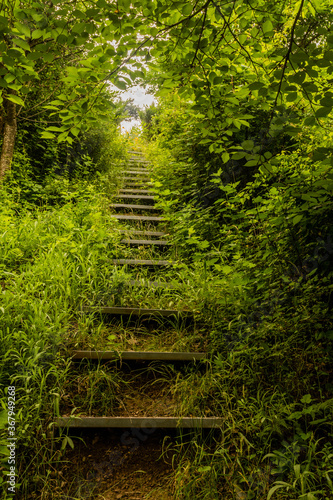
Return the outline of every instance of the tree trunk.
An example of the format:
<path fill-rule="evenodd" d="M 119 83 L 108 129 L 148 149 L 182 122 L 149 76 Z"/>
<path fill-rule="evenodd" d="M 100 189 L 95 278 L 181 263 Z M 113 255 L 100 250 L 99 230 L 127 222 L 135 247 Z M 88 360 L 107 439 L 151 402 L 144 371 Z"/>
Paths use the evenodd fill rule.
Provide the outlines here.
<path fill-rule="evenodd" d="M 16 108 L 16 104 L 12 102 L 5 98 L 3 104 L 4 111 L 3 122 L 3 129 L 2 131 L 3 139 L 0 162 L 0 182 L 3 181 L 5 176 L 10 169 L 12 161 L 14 150 L 17 129 Z"/>

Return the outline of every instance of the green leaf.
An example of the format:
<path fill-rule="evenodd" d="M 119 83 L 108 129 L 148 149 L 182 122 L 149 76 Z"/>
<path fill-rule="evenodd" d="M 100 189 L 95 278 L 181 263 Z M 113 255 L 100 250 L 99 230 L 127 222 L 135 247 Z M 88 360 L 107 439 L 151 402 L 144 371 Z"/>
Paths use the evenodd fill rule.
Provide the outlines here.
<path fill-rule="evenodd" d="M 232 160 L 238 160 L 244 158 L 246 154 L 245 152 L 236 152 L 238 153 L 233 153 L 232 156 Z"/>
<path fill-rule="evenodd" d="M 271 500 L 270 499 L 275 492 L 276 491 L 281 488 L 285 487 L 285 484 L 278 484 L 274 486 L 269 490 L 267 497 L 267 500 Z"/>
<path fill-rule="evenodd" d="M 32 31 L 32 35 L 31 37 L 34 41 L 34 39 L 38 39 L 42 37 L 43 35 L 43 31 L 39 29 Z"/>
<path fill-rule="evenodd" d="M 183 6 L 182 10 L 182 14 L 187 17 L 188 16 L 192 13 L 192 10 L 193 8 L 191 3 L 187 3 Z"/>
<path fill-rule="evenodd" d="M 54 134 L 50 132 L 43 131 L 41 134 L 41 138 L 44 139 L 54 139 L 56 137 L 55 134 Z"/>
<path fill-rule="evenodd" d="M 31 51 L 31 49 L 28 43 L 25 41 L 21 39 L 18 38 L 14 40 L 14 43 L 18 46 L 22 48 L 22 49 L 27 51 Z"/>
<path fill-rule="evenodd" d="M 300 215 L 295 215 L 297 216 L 293 217 L 292 221 L 294 226 L 295 225 L 297 224 L 302 220 L 303 216 L 304 215 L 299 214 Z"/>
<path fill-rule="evenodd" d="M 227 163 L 229 161 L 230 157 L 229 153 L 228 152 L 224 152 L 222 155 L 222 159 L 223 163 Z"/>
<path fill-rule="evenodd" d="M 245 140 L 247 141 L 243 141 L 241 145 L 242 145 L 243 149 L 248 150 L 246 151 L 251 151 L 254 147 L 254 142 L 251 140 Z"/>
<path fill-rule="evenodd" d="M 269 20 L 268 20 L 263 24 L 262 29 L 265 35 L 266 34 L 270 32 L 273 31 L 273 25 L 271 21 Z"/>
<path fill-rule="evenodd" d="M 301 400 L 302 403 L 307 403 L 307 404 L 311 403 L 312 399 L 311 395 L 309 394 L 307 394 L 303 396 Z"/>
<path fill-rule="evenodd" d="M 291 82 L 299 84 L 299 85 L 303 83 L 305 79 L 306 75 L 307 74 L 303 71 L 300 71 L 288 77 L 288 81 Z"/>
<path fill-rule="evenodd" d="M 10 94 L 6 96 L 6 99 L 12 102 L 21 106 L 24 106 L 24 101 L 19 96 Z"/>
<path fill-rule="evenodd" d="M 17 22 L 16 21 L 15 26 L 18 30 L 18 31 L 24 35 L 28 38 L 30 37 L 30 30 L 28 26 L 22 23 Z"/>
<path fill-rule="evenodd" d="M 324 97 L 320 100 L 320 104 L 325 107 L 333 107 L 333 95 L 330 91 L 329 93 L 326 93 Z"/>
<path fill-rule="evenodd" d="M 8 421 L 8 415 L 7 411 L 3 410 L 0 413 L 0 429 L 4 429 Z"/>
<path fill-rule="evenodd" d="M 126 90 L 127 86 L 125 81 L 121 80 L 118 80 L 118 79 L 114 81 L 114 85 L 118 88 L 122 90 Z"/>
<path fill-rule="evenodd" d="M 87 28 L 89 28 L 89 25 L 86 23 L 77 23 L 73 26 L 72 30 L 73 32 L 81 34 L 83 31 L 87 31 Z"/>
<path fill-rule="evenodd" d="M 257 90 L 261 89 L 264 85 L 263 83 L 259 82 L 254 82 L 252 83 L 247 87 L 251 90 Z"/>
<path fill-rule="evenodd" d="M 286 95 L 286 101 L 289 102 L 294 102 L 296 101 L 298 96 L 297 92 L 291 92 Z"/>
<path fill-rule="evenodd" d="M 46 62 L 51 63 L 54 59 L 54 54 L 50 53 L 45 53 L 44 55 L 43 53 L 42 59 Z"/>
<path fill-rule="evenodd" d="M 315 116 L 318 118 L 326 117 L 331 111 L 333 109 L 330 107 L 322 107 L 318 109 L 317 109 L 315 113 Z"/>

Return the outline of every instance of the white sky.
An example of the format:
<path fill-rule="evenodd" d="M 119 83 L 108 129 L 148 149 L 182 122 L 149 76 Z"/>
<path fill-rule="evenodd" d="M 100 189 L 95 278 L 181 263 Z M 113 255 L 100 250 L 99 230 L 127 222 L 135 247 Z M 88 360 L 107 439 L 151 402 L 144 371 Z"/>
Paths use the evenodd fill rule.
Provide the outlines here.
<path fill-rule="evenodd" d="M 149 106 L 153 103 L 158 103 L 153 95 L 146 93 L 146 90 L 142 87 L 138 86 L 134 86 L 130 89 L 125 91 L 119 91 L 119 97 L 124 101 L 130 98 L 134 100 L 133 104 L 143 109 L 145 106 Z M 140 120 L 133 119 L 130 121 L 125 121 L 121 122 L 121 130 L 123 133 L 131 130 L 133 126 L 140 126 Z"/>

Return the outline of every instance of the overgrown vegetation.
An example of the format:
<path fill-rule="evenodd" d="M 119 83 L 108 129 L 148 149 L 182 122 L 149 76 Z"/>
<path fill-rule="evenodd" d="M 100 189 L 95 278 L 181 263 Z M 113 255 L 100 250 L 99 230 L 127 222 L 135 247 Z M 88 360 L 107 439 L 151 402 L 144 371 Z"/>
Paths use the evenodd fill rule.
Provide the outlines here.
<path fill-rule="evenodd" d="M 147 370 L 164 397 L 163 384 L 169 383 L 167 394 L 175 404 L 167 411 L 177 415 L 218 415 L 225 421 L 218 432 L 205 441 L 200 434 L 185 435 L 163 451 L 173 454 L 174 471 L 169 484 L 174 499 L 330 500 L 333 495 L 332 261 L 333 251 L 332 92 L 332 6 L 330 0 L 293 2 L 236 1 L 231 4 L 213 0 L 194 2 L 101 2 L 82 5 L 69 1 L 60 12 L 57 4 L 3 4 L 0 20 L 2 59 L 0 63 L 1 86 L 2 150 L 11 153 L 2 163 L 0 234 L 0 382 L 1 396 L 0 431 L 1 487 L 7 499 L 7 405 L 8 387 L 16 386 L 17 496 L 23 499 L 61 499 L 82 497 L 78 488 L 62 475 L 67 449 L 74 446 L 73 435 L 53 433 L 54 419 L 62 412 L 104 413 L 116 407 L 118 395 L 129 379 L 101 364 L 74 370 L 68 355 L 72 348 L 131 350 L 206 350 L 210 356 L 205 365 L 186 369 L 179 377 L 171 366 L 153 366 Z M 121 182 L 121 174 L 128 147 L 142 148 L 151 162 L 155 193 L 166 218 L 173 248 L 165 257 L 174 263 L 164 273 L 155 272 L 154 278 L 172 287 L 138 288 L 129 280 L 149 281 L 149 272 L 112 265 L 112 259 L 137 255 L 120 242 L 119 223 L 111 217 L 110 202 Z M 80 313 L 83 306 L 126 305 L 183 309 L 195 312 L 194 326 L 170 322 L 163 332 L 143 326 L 133 331 L 122 324 L 107 324 L 101 315 Z M 160 103 L 138 113 L 144 123 L 141 138 L 131 142 L 119 136 L 118 126 L 123 107 L 114 103 L 114 94 L 105 90 L 105 80 L 109 78 L 120 88 L 140 77 L 155 88 Z M 146 76 L 130 67 L 130 62 L 144 69 L 142 56 L 150 66 Z M 140 258 L 157 257 L 156 251 L 139 247 Z M 96 498 L 96 491 L 84 491 L 84 498 Z M 127 112 L 135 116 L 136 109 L 128 102 Z"/>
<path fill-rule="evenodd" d="M 232 494 L 223 479 L 226 475 L 232 481 L 236 498 L 329 498 L 332 494 L 332 341 L 333 337 L 332 320 L 332 168 L 330 160 L 316 161 L 312 152 L 320 145 L 324 147 L 331 144 L 331 135 L 323 130 L 312 131 L 305 129 L 291 145 L 281 143 L 273 164 L 254 169 L 243 168 L 237 160 L 224 163 L 220 156 L 205 150 L 205 145 L 198 145 L 198 116 L 176 95 L 161 102 L 153 123 L 146 130 L 146 153 L 154 165 L 156 191 L 160 194 L 160 205 L 166 213 L 174 240 L 182 257 L 188 259 L 193 269 L 203 268 L 209 277 L 210 285 L 200 299 L 211 320 L 209 330 L 211 351 L 215 354 L 212 369 L 213 377 L 203 385 L 219 392 L 214 396 L 221 404 L 221 414 L 226 415 L 226 428 L 212 455 L 194 445 L 192 459 L 184 458 L 178 467 L 178 498 L 222 498 Z M 250 127 L 249 137 L 258 133 Z"/>

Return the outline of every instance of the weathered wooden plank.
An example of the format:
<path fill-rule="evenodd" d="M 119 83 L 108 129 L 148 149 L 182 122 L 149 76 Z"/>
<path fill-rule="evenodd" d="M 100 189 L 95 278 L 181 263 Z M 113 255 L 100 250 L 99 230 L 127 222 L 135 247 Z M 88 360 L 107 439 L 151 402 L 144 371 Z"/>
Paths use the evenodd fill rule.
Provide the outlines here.
<path fill-rule="evenodd" d="M 154 231 L 134 230 L 128 229 L 130 230 L 121 230 L 117 231 L 121 234 L 132 235 L 140 235 L 153 236 L 160 237 L 167 236 L 167 233 L 163 232 Z"/>
<path fill-rule="evenodd" d="M 149 170 L 145 169 L 142 169 L 138 170 L 126 170 L 125 173 L 128 174 L 129 174 L 146 175 L 150 173 Z"/>
<path fill-rule="evenodd" d="M 142 189 L 132 188 L 134 189 L 128 188 L 123 188 L 119 190 L 119 193 L 140 193 L 145 194 L 152 193 L 152 191 L 148 189 Z"/>
<path fill-rule="evenodd" d="M 122 208 L 130 210 L 150 210 L 161 211 L 161 209 L 156 207 L 152 205 L 141 205 L 131 204 L 113 203 L 115 204 L 111 204 L 110 207 L 115 208 Z"/>
<path fill-rule="evenodd" d="M 140 177 L 132 175 L 128 176 L 129 175 L 125 175 L 121 178 L 124 180 L 131 181 L 137 181 L 144 182 L 152 180 L 150 176 L 146 176 L 144 177 L 140 176 Z"/>
<path fill-rule="evenodd" d="M 166 220 L 162 217 L 154 216 L 131 215 L 119 214 L 111 214 L 111 217 L 113 217 L 120 220 L 127 220 L 142 221 L 146 221 L 159 222 L 164 221 Z"/>
<path fill-rule="evenodd" d="M 92 307 L 86 306 L 82 308 L 84 312 L 91 312 L 114 315 L 127 316 L 144 316 L 167 317 L 189 317 L 194 315 L 189 311 L 183 311 L 163 309 L 157 309 L 145 308 L 106 306 L 96 307 Z"/>
<path fill-rule="evenodd" d="M 155 266 L 169 266 L 173 264 L 172 262 L 165 260 L 151 260 L 131 259 L 113 259 L 110 261 L 117 265 L 128 265 Z"/>
<path fill-rule="evenodd" d="M 136 182 L 125 182 L 124 185 L 125 187 L 129 188 L 133 187 L 136 188 L 148 188 L 148 187 L 153 184 L 149 182 L 144 183 Z"/>
<path fill-rule="evenodd" d="M 150 200 L 154 201 L 155 197 L 156 196 L 147 195 L 129 194 L 121 194 L 121 193 L 116 196 L 118 198 L 132 200 L 130 199 L 137 200 Z"/>
<path fill-rule="evenodd" d="M 148 165 L 150 162 L 143 158 L 139 157 L 132 157 L 127 160 L 127 163 L 137 163 L 144 164 Z"/>
<path fill-rule="evenodd" d="M 133 417 L 71 417 L 59 417 L 55 420 L 57 427 L 76 428 L 135 428 L 148 429 L 151 431 L 152 429 L 161 428 L 218 428 L 222 426 L 225 419 L 218 417 Z"/>
<path fill-rule="evenodd" d="M 72 360 L 90 359 L 91 360 L 116 360 L 120 358 L 124 360 L 143 361 L 190 361 L 201 360 L 207 358 L 207 354 L 203 352 L 168 352 L 146 351 L 119 351 L 121 352 L 113 351 L 84 351 L 76 350 L 72 352 Z"/>
<path fill-rule="evenodd" d="M 160 246 L 162 247 L 171 246 L 171 243 L 165 240 L 142 240 L 128 239 L 125 239 L 121 240 L 121 243 L 132 246 L 142 246 L 146 245 L 155 246 Z"/>

